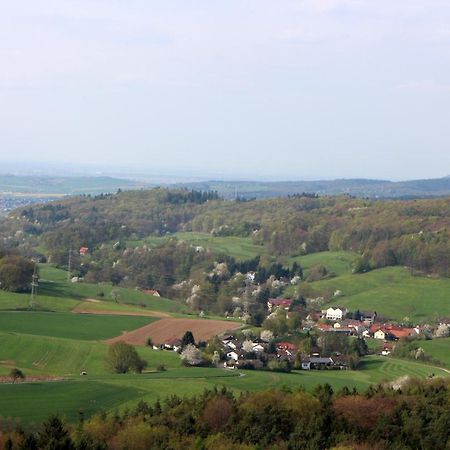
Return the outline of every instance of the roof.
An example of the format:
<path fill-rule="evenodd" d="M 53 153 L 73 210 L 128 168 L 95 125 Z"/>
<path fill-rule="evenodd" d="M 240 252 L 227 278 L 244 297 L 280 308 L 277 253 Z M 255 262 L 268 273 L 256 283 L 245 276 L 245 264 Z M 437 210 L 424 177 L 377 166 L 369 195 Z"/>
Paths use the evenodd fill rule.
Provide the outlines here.
<path fill-rule="evenodd" d="M 318 324 L 317 328 L 322 331 L 334 330 L 332 329 L 334 329 L 332 325 L 330 324 L 324 323 L 320 323 L 322 324 Z"/>
<path fill-rule="evenodd" d="M 159 295 L 159 292 L 157 290 L 153 289 L 146 289 L 142 291 L 145 293 L 151 295 Z"/>
<path fill-rule="evenodd" d="M 359 311 L 361 316 L 372 317 L 377 315 L 376 311 L 363 311 L 361 310 Z"/>
<path fill-rule="evenodd" d="M 166 345 L 176 346 L 181 345 L 181 340 L 178 338 L 172 338 L 168 340 L 167 339 Z"/>
<path fill-rule="evenodd" d="M 297 350 L 297 347 L 293 344 L 289 342 L 281 342 L 277 344 L 277 348 L 279 349 L 290 350 Z"/>
<path fill-rule="evenodd" d="M 399 339 L 405 337 L 413 336 L 417 333 L 415 329 L 411 328 L 406 328 L 390 325 L 380 325 L 375 324 L 370 327 L 370 331 L 373 333 L 380 331 L 384 332 L 385 334 L 389 334 Z"/>
<path fill-rule="evenodd" d="M 333 363 L 333 359 L 330 357 L 310 357 L 309 360 L 312 364 L 324 364 Z"/>
<path fill-rule="evenodd" d="M 292 304 L 293 300 L 291 299 L 282 298 L 279 298 L 275 299 L 270 299 L 269 298 L 268 303 L 274 306 L 289 306 Z"/>
<path fill-rule="evenodd" d="M 330 306 L 330 307 L 325 310 L 325 311 L 329 311 L 331 309 L 337 311 L 335 310 L 347 311 L 347 308 L 346 308 L 339 306 Z"/>

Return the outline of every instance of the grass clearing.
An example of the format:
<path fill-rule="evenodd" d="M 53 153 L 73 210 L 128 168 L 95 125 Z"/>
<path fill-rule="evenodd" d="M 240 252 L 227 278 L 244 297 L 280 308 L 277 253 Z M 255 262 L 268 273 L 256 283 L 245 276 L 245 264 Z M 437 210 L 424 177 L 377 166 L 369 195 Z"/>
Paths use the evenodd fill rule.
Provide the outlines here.
<path fill-rule="evenodd" d="M 288 262 L 291 266 L 295 262 L 299 263 L 303 269 L 306 277 L 308 274 L 308 270 L 315 265 L 322 264 L 330 271 L 338 275 L 342 275 L 351 273 L 353 261 L 359 256 L 355 253 L 342 251 L 333 252 L 327 251 L 325 252 L 321 252 L 295 257 L 289 258 Z"/>
<path fill-rule="evenodd" d="M 238 237 L 234 236 L 218 237 L 213 236 L 209 233 L 191 232 L 178 232 L 173 234 L 161 237 L 155 236 L 149 236 L 143 240 L 127 242 L 127 247 L 135 247 L 145 245 L 155 246 L 160 245 L 167 241 L 170 237 L 175 237 L 180 240 L 185 241 L 195 246 L 199 246 L 217 253 L 224 253 L 239 260 L 246 260 L 251 259 L 265 252 L 264 247 L 253 243 L 251 237 Z"/>

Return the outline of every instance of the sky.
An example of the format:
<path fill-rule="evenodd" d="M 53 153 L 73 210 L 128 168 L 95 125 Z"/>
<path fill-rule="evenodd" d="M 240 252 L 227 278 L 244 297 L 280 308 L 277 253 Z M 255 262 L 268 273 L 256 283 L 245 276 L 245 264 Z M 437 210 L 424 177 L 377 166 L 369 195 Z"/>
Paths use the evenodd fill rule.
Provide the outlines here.
<path fill-rule="evenodd" d="M 2 164 L 78 165 L 219 178 L 277 179 L 378 178 L 394 180 L 450 176 L 450 2 L 446 0 L 163 0 L 0 0 L 0 171 Z"/>

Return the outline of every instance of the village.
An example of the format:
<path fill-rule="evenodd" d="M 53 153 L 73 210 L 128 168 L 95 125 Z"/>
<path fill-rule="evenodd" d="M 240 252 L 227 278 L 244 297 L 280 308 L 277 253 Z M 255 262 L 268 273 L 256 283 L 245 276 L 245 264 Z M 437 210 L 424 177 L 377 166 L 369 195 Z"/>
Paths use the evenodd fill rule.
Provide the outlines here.
<path fill-rule="evenodd" d="M 275 337 L 272 331 L 263 328 L 259 331 L 254 328 L 245 328 L 235 333 L 222 336 L 213 343 L 216 358 L 211 359 L 214 366 L 230 369 L 247 369 L 289 372 L 293 370 L 357 370 L 362 358 L 371 353 L 388 357 L 397 345 L 417 339 L 429 339 L 449 336 L 450 330 L 450 321 L 443 321 L 434 329 L 428 326 L 405 326 L 397 323 L 380 320 L 376 311 L 352 311 L 340 306 L 331 306 L 325 309 L 309 312 L 302 322 L 300 329 L 282 336 Z M 287 298 L 274 298 L 267 301 L 268 318 L 282 315 L 288 318 L 294 301 Z M 181 339 L 174 338 L 154 348 L 182 352 L 184 347 Z M 212 343 L 199 342 L 197 346 L 199 350 L 206 350 Z"/>

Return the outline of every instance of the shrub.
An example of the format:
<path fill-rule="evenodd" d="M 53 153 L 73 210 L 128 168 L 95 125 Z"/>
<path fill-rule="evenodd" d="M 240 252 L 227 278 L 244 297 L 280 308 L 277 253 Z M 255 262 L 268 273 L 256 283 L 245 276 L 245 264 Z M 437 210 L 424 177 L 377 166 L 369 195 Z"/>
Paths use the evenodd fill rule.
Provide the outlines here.
<path fill-rule="evenodd" d="M 107 368 L 114 373 L 126 373 L 132 370 L 140 374 L 147 365 L 146 361 L 140 358 L 136 350 L 133 346 L 121 341 L 119 341 L 111 345 L 108 350 L 105 361 Z"/>

